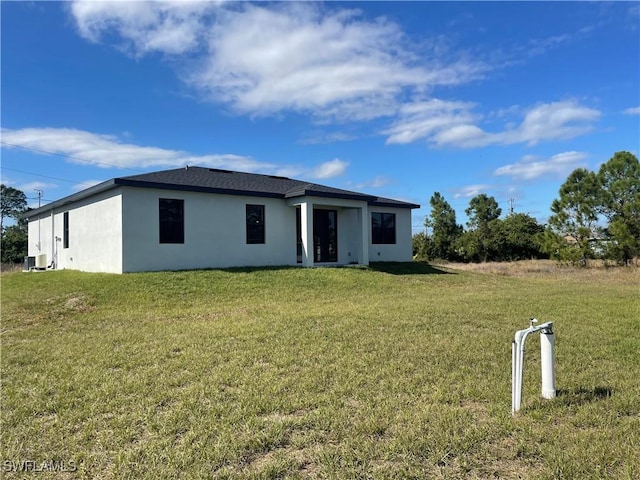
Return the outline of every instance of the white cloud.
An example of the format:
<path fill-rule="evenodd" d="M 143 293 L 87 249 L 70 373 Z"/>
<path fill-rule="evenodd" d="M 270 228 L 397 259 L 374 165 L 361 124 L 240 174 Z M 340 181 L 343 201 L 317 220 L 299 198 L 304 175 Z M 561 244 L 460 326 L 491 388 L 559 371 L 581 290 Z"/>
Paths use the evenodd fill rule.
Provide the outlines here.
<path fill-rule="evenodd" d="M 485 192 L 492 187 L 491 185 L 481 184 L 475 185 L 470 185 L 454 189 L 454 194 L 453 198 L 457 199 L 460 198 L 471 198 Z"/>
<path fill-rule="evenodd" d="M 396 113 L 400 97 L 407 93 L 422 92 L 435 86 L 462 84 L 481 77 L 490 68 L 479 61 L 462 59 L 444 61 L 434 50 L 432 58 L 418 60 L 399 25 L 383 18 L 368 21 L 356 10 L 322 7 L 309 3 L 278 3 L 268 6 L 232 2 L 223 6 L 204 2 L 83 2 L 73 2 L 70 10 L 80 34 L 88 40 L 115 43 L 121 48 L 138 56 L 156 52 L 174 56 L 187 54 L 188 60 L 181 65 L 182 78 L 208 98 L 228 105 L 236 112 L 253 115 L 269 115 L 284 111 L 310 113 L 320 121 L 343 120 L 368 120 Z"/>
<path fill-rule="evenodd" d="M 516 104 L 505 108 L 501 108 L 497 110 L 489 112 L 487 116 L 488 119 L 500 119 L 513 117 L 513 116 L 522 114 L 522 107 Z"/>
<path fill-rule="evenodd" d="M 58 185 L 53 183 L 48 183 L 39 181 L 27 182 L 29 183 L 20 184 L 17 188 L 22 191 L 28 196 L 37 196 L 35 191 L 38 190 L 44 191 L 50 189 L 54 189 L 58 187 Z"/>
<path fill-rule="evenodd" d="M 400 110 L 400 118 L 382 133 L 388 136 L 386 144 L 408 144 L 423 138 L 432 139 L 439 134 L 460 127 L 466 126 L 471 122 L 475 121 L 480 118 L 471 112 L 473 103 L 446 101 L 435 99 L 412 103 L 404 105 Z"/>
<path fill-rule="evenodd" d="M 435 146 L 451 146 L 461 148 L 469 148 L 493 145 L 507 145 L 519 143 L 534 145 L 540 142 L 573 138 L 590 132 L 593 128 L 593 123 L 601 116 L 599 111 L 583 106 L 573 101 L 556 102 L 537 105 L 525 111 L 521 124 L 514 126 L 505 125 L 504 130 L 497 132 L 487 132 L 477 125 L 481 117 L 472 112 L 473 104 L 461 102 L 450 102 L 433 99 L 427 102 L 419 102 L 404 106 L 398 120 L 389 128 L 381 133 L 388 135 L 387 143 L 409 143 L 422 139 Z"/>
<path fill-rule="evenodd" d="M 121 168 L 176 167 L 192 164 L 214 167 L 253 171 L 262 168 L 272 168 L 272 165 L 257 162 L 249 157 L 230 154 L 222 154 L 199 156 L 192 156 L 185 152 L 121 142 L 118 137 L 112 135 L 98 134 L 76 129 L 52 128 L 27 128 L 18 130 L 2 129 L 2 136 L 5 143 L 65 156 L 73 163 L 94 165 L 106 168 L 110 167 Z"/>
<path fill-rule="evenodd" d="M 534 56 L 544 54 L 550 49 L 560 46 L 574 40 L 577 34 L 561 34 L 544 38 L 535 39 L 531 39 L 527 47 L 529 56 Z"/>
<path fill-rule="evenodd" d="M 640 115 L 640 106 L 636 107 L 634 107 L 628 108 L 623 111 L 624 114 L 631 115 Z"/>
<path fill-rule="evenodd" d="M 398 96 L 406 89 L 423 89 L 431 86 L 464 83 L 479 75 L 485 67 L 476 63 L 459 61 L 446 65 L 414 65 L 414 56 L 406 47 L 403 33 L 397 25 L 384 19 L 371 22 L 361 19 L 358 11 L 344 10 L 325 12 L 305 3 L 284 4 L 271 9 L 251 5 L 227 15 L 216 27 L 216 34 L 210 38 L 209 57 L 200 70 L 190 77 L 191 83 L 214 98 L 228 103 L 239 112 L 261 115 L 286 110 L 310 112 L 321 117 L 345 120 L 365 120 L 395 113 Z"/>
<path fill-rule="evenodd" d="M 450 146 L 466 148 L 523 143 L 535 146 L 538 142 L 572 138 L 590 132 L 601 112 L 572 101 L 544 103 L 525 109 L 515 106 L 483 116 L 473 110 L 477 107 L 471 102 L 441 100 L 427 97 L 434 87 L 464 84 L 482 78 L 492 67 L 476 57 L 452 56 L 450 48 L 441 48 L 437 39 L 423 39 L 420 49 L 411 43 L 400 26 L 387 18 L 368 19 L 358 10 L 300 2 L 276 2 L 268 5 L 239 2 L 119 2 L 74 1 L 69 8 L 80 35 L 90 41 L 112 44 L 136 57 L 157 53 L 170 56 L 182 79 L 203 97 L 227 106 L 236 113 L 255 116 L 294 112 L 309 114 L 319 123 L 339 121 L 366 121 L 383 117 L 395 118 L 383 132 L 389 144 L 405 144 L 421 140 L 437 147 Z M 532 40 L 523 49 L 538 53 L 566 43 L 588 32 L 583 30 Z M 504 123 L 497 131 L 489 132 L 481 122 L 493 123 L 517 113 L 521 120 L 519 124 Z M 418 98 L 412 103 L 401 103 L 407 98 Z"/>
<path fill-rule="evenodd" d="M 337 158 L 330 161 L 325 162 L 314 169 L 310 172 L 310 176 L 314 178 L 321 179 L 326 179 L 336 177 L 344 174 L 348 166 L 348 163 Z"/>
<path fill-rule="evenodd" d="M 372 188 L 379 188 L 388 184 L 389 183 L 389 179 L 385 177 L 381 176 L 376 176 L 368 185 Z"/>
<path fill-rule="evenodd" d="M 535 157 L 531 156 L 525 156 L 518 163 L 502 166 L 494 171 L 494 176 L 509 176 L 516 180 L 530 180 L 544 176 L 553 176 L 559 178 L 563 178 L 576 168 L 583 165 L 583 160 L 587 159 L 587 154 L 583 152 L 571 151 L 557 154 L 547 159 L 539 160 Z"/>
<path fill-rule="evenodd" d="M 207 29 L 206 20 L 217 6 L 215 2 L 166 1 L 162 2 L 122 1 L 75 1 L 70 4 L 70 11 L 75 20 L 80 35 L 89 41 L 96 42 L 102 41 L 111 34 L 119 37 L 118 48 L 132 55 L 139 56 L 153 52 L 177 55 L 196 49 L 200 46 Z"/>
<path fill-rule="evenodd" d="M 387 185 L 391 182 L 389 178 L 379 175 L 374 178 L 370 180 L 358 183 L 353 183 L 349 182 L 351 188 L 358 190 L 362 190 L 380 188 Z"/>
<path fill-rule="evenodd" d="M 308 133 L 298 142 L 301 144 L 311 145 L 312 144 L 325 144 L 339 142 L 346 142 L 351 141 L 357 139 L 356 135 L 340 132 L 333 132 L 313 131 Z"/>
<path fill-rule="evenodd" d="M 538 105 L 527 112 L 523 121 L 515 131 L 505 131 L 502 135 L 504 143 L 516 143 L 525 142 L 530 145 L 535 145 L 541 141 L 567 139 L 588 133 L 593 129 L 592 123 L 600 117 L 600 112 L 596 110 L 580 105 L 572 101 L 566 101 Z"/>
<path fill-rule="evenodd" d="M 324 179 L 332 178 L 345 173 L 348 163 L 339 159 L 335 159 L 310 168 L 261 162 L 249 157 L 232 154 L 213 154 L 196 156 L 184 151 L 124 143 L 117 136 L 100 134 L 74 129 L 46 128 L 28 128 L 18 130 L 2 129 L 3 148 L 21 147 L 28 149 L 35 149 L 35 153 L 63 155 L 69 162 L 106 168 L 127 168 L 132 169 L 157 167 L 176 168 L 188 165 L 228 169 L 239 171 L 290 176 L 301 175 L 305 177 Z M 82 188 L 89 186 L 83 183 Z"/>

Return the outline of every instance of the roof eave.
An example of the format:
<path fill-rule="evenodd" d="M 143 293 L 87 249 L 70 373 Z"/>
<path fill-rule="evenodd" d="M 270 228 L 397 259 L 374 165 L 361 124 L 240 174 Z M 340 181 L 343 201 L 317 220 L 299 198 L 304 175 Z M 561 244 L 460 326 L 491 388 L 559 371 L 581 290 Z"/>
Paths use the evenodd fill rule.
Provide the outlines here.
<path fill-rule="evenodd" d="M 45 213 L 55 209 L 78 201 L 114 188 L 117 186 L 116 179 L 111 179 L 71 195 L 67 196 L 38 208 L 25 212 L 21 217 L 28 219 L 31 217 Z"/>
<path fill-rule="evenodd" d="M 389 202 L 381 201 L 375 200 L 377 201 L 370 202 L 369 205 L 383 207 L 400 208 L 417 209 L 421 207 L 419 204 L 415 204 L 406 202 Z"/>
<path fill-rule="evenodd" d="M 184 191 L 233 195 L 274 198 L 284 198 L 283 194 L 272 192 L 265 192 L 250 190 L 227 189 L 223 188 L 187 185 L 170 184 L 164 183 L 140 181 L 136 180 L 119 179 L 115 179 L 118 185 L 141 188 L 151 188 L 163 190 Z"/>
<path fill-rule="evenodd" d="M 373 197 L 366 195 L 351 194 L 345 193 L 332 192 L 328 192 L 309 190 L 304 191 L 292 192 L 285 194 L 285 198 L 293 198 L 306 196 L 313 197 L 343 199 L 360 201 L 369 202 Z"/>

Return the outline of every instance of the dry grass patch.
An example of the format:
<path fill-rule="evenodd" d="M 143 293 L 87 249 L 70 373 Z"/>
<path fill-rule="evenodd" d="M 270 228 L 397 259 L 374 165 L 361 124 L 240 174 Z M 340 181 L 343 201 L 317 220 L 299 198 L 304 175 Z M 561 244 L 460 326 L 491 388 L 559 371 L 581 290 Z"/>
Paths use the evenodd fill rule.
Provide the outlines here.
<path fill-rule="evenodd" d="M 531 278 L 551 278 L 608 282 L 619 282 L 625 284 L 640 284 L 640 268 L 636 266 L 621 267 L 608 265 L 601 261 L 591 260 L 588 267 L 578 267 L 560 264 L 551 260 L 524 260 L 515 262 L 460 263 L 448 262 L 437 265 L 451 272 L 462 271 L 492 275 Z"/>

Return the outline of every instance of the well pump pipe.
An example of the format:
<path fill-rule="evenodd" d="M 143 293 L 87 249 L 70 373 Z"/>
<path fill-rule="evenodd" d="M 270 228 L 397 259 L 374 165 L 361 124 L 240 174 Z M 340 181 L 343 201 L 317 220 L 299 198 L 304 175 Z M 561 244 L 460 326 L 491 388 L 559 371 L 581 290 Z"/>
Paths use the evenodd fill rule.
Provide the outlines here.
<path fill-rule="evenodd" d="M 546 399 L 551 399 L 556 396 L 555 381 L 554 354 L 554 335 L 550 324 L 549 327 L 541 330 L 540 343 L 541 341 L 541 361 L 542 383 L 542 397 Z"/>
<path fill-rule="evenodd" d="M 542 359 L 541 363 L 542 373 L 542 396 L 545 398 L 551 398 L 555 397 L 555 381 L 553 351 L 554 345 L 554 341 L 552 327 L 553 323 L 549 322 L 539 325 L 534 325 L 538 320 L 534 318 L 530 320 L 530 327 L 516 332 L 512 344 L 512 415 L 519 410 L 521 406 L 524 362 L 525 343 L 528 336 L 533 332 L 541 331 L 541 353 Z"/>

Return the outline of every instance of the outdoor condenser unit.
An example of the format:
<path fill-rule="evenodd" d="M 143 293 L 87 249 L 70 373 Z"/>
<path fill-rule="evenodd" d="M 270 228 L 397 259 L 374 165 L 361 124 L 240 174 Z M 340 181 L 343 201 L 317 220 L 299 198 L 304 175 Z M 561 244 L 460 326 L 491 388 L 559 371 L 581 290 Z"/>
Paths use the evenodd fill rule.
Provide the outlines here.
<path fill-rule="evenodd" d="M 35 256 L 35 268 L 40 269 L 46 269 L 47 265 L 47 255 L 45 254 L 39 254 Z"/>

